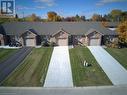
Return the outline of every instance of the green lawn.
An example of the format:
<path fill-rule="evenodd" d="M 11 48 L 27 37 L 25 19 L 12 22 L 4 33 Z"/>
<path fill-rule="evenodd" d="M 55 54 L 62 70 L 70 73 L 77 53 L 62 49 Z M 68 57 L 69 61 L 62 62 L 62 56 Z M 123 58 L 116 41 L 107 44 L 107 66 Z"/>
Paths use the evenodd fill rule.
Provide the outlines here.
<path fill-rule="evenodd" d="M 0 49 L 0 61 L 3 61 L 4 60 L 15 53 L 17 50 L 18 49 Z"/>
<path fill-rule="evenodd" d="M 106 51 L 110 53 L 121 65 L 127 69 L 127 48 L 120 49 L 110 48 L 106 48 Z"/>
<path fill-rule="evenodd" d="M 108 78 L 99 65 L 91 53 L 88 49 L 89 48 L 81 47 L 76 47 L 78 48 L 74 48 L 69 50 L 70 54 L 71 65 L 72 69 L 72 73 L 74 86 L 93 86 L 108 85 L 112 85 L 111 81 Z M 87 62 L 92 64 L 92 66 L 86 67 L 84 67 L 83 62 L 85 59 Z"/>
<path fill-rule="evenodd" d="M 23 64 L 18 67 L 17 68 L 3 83 L 2 85 L 5 86 L 28 86 L 26 87 L 31 86 L 42 86 L 44 82 L 47 71 L 51 56 L 53 48 L 43 48 L 35 49 L 35 47 L 32 51 L 32 53 L 27 57 L 26 58 L 23 63 Z M 41 79 L 42 83 L 40 81 Z M 43 75 L 43 79 L 42 77 Z"/>

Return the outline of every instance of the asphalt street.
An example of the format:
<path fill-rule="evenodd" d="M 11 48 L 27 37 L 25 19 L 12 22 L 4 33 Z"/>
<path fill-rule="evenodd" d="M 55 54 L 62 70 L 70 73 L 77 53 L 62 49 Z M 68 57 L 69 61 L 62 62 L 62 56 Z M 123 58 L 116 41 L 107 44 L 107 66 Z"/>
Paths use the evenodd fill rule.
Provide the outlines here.
<path fill-rule="evenodd" d="M 4 62 L 0 63 L 0 84 L 14 69 L 20 64 L 21 64 L 25 57 L 31 52 L 32 48 L 28 47 L 25 47 L 19 50 L 14 54 L 6 60 Z"/>
<path fill-rule="evenodd" d="M 127 86 L 100 86 L 98 87 L 89 87 L 73 88 L 50 88 L 34 87 L 11 87 L 13 88 L 9 87 L 1 87 L 0 90 L 0 95 L 127 95 Z"/>

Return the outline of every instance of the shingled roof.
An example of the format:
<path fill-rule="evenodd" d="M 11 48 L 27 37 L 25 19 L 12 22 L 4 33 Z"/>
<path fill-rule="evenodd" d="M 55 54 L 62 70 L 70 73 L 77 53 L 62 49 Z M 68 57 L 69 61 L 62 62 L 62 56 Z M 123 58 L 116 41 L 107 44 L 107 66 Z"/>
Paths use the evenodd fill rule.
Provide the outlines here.
<path fill-rule="evenodd" d="M 84 35 L 91 29 L 93 29 L 105 35 L 116 35 L 118 34 L 114 31 L 109 30 L 109 29 L 102 26 L 100 22 L 9 22 L 11 23 L 6 23 L 2 24 L 2 26 L 7 35 L 20 35 L 27 31 L 27 30 L 32 29 L 38 33 L 36 34 L 43 35 L 51 35 L 59 31 L 61 27 L 67 32 L 71 34 L 72 35 Z"/>
<path fill-rule="evenodd" d="M 111 28 L 109 27 L 114 28 L 115 28 L 121 23 L 119 22 L 107 22 L 106 28 L 107 27 Z"/>

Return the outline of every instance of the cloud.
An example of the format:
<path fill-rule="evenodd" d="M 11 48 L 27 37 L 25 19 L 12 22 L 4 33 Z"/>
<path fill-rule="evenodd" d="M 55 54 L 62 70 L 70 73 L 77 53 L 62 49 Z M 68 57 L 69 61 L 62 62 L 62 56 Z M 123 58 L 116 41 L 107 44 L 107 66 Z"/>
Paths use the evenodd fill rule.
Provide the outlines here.
<path fill-rule="evenodd" d="M 28 7 L 19 5 L 19 6 L 16 7 L 16 9 L 21 10 L 27 10 L 36 9 L 33 7 Z"/>
<path fill-rule="evenodd" d="M 102 6 L 109 3 L 122 2 L 127 2 L 127 0 L 101 0 L 95 4 L 98 6 Z"/>
<path fill-rule="evenodd" d="M 19 5 L 19 6 L 16 7 L 17 10 L 31 10 L 40 9 L 44 9 L 46 7 L 42 6 L 29 7 Z"/>
<path fill-rule="evenodd" d="M 34 2 L 42 3 L 47 5 L 47 6 L 51 7 L 55 5 L 55 0 L 34 0 Z"/>
<path fill-rule="evenodd" d="M 39 9 L 44 9 L 46 7 L 42 6 L 37 6 L 34 8 Z"/>

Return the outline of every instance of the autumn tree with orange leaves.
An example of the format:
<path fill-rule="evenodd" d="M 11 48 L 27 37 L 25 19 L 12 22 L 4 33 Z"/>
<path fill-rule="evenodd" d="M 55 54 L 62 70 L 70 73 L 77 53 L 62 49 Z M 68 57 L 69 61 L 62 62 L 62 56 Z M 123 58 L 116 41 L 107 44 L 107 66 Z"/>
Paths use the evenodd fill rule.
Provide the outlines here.
<path fill-rule="evenodd" d="M 122 22 L 118 27 L 117 30 L 119 37 L 119 42 L 123 44 L 127 44 L 127 21 Z"/>

